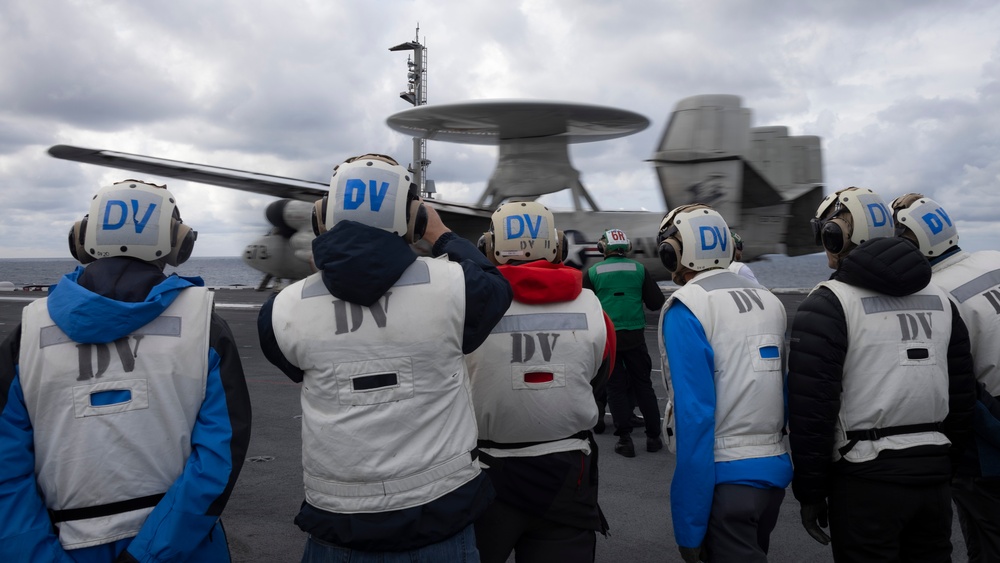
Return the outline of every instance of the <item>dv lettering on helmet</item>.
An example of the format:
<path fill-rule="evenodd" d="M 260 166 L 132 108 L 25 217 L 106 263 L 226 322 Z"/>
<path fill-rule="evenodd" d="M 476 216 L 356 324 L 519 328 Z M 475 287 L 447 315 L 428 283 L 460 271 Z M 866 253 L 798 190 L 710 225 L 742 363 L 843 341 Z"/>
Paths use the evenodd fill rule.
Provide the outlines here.
<path fill-rule="evenodd" d="M 106 231 L 116 230 L 122 228 L 126 223 L 129 217 L 130 208 L 127 202 L 122 200 L 107 200 L 103 216 L 103 223 L 101 228 Z M 131 199 L 131 217 L 137 234 L 141 234 L 152 216 L 155 209 L 158 207 L 156 203 L 150 203 L 142 213 L 140 219 L 140 202 L 135 199 Z"/>
<path fill-rule="evenodd" d="M 729 236 L 722 233 L 723 229 L 719 226 L 707 225 L 699 227 L 699 234 L 701 242 L 701 246 L 702 250 L 710 250 L 719 246 L 723 251 L 727 250 Z"/>
<path fill-rule="evenodd" d="M 345 210 L 356 210 L 366 201 L 366 187 L 372 212 L 379 212 L 389 189 L 390 183 L 384 181 L 380 184 L 374 179 L 368 181 L 367 183 L 361 179 L 354 178 L 346 180 L 343 201 L 343 206 Z"/>
<path fill-rule="evenodd" d="M 866 208 L 871 220 L 871 225 L 874 227 L 880 227 L 884 226 L 891 221 L 891 214 L 884 204 L 879 202 L 867 203 Z"/>
<path fill-rule="evenodd" d="M 541 215 L 520 214 L 519 215 L 510 215 L 505 218 L 504 230 L 507 239 L 517 239 L 528 236 L 526 240 L 521 241 L 521 249 L 533 247 L 536 240 L 544 229 L 547 233 L 548 227 Z M 551 244 L 547 237 L 542 242 L 545 248 L 549 248 Z"/>
<path fill-rule="evenodd" d="M 933 211 L 925 214 L 921 216 L 921 220 L 926 224 L 931 234 L 936 235 L 942 232 L 946 226 L 951 227 L 952 223 L 949 216 L 942 208 L 938 207 Z"/>

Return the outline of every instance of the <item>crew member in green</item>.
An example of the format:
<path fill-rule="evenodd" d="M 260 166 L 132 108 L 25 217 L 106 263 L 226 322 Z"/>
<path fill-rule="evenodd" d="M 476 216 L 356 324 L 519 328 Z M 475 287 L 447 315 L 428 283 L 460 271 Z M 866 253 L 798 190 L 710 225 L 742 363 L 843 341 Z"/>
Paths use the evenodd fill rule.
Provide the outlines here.
<path fill-rule="evenodd" d="M 585 272 L 582 283 L 584 288 L 592 289 L 615 326 L 617 345 L 616 364 L 607 386 L 607 398 L 615 427 L 615 435 L 619 437 L 615 447 L 615 452 L 626 457 L 635 457 L 635 449 L 631 438 L 632 424 L 632 395 L 642 414 L 646 431 L 646 448 L 648 452 L 656 452 L 662 448 L 659 408 L 651 381 L 652 364 L 644 338 L 645 316 L 643 306 L 658 311 L 666 301 L 662 292 L 643 265 L 624 256 L 632 249 L 626 233 L 619 229 L 608 229 L 598 242 L 598 249 L 606 258 Z"/>

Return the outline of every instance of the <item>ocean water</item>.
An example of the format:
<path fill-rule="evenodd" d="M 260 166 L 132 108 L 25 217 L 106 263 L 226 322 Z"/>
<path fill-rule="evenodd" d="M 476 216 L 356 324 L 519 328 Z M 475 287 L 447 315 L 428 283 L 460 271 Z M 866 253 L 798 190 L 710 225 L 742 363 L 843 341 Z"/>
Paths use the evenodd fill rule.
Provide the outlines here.
<path fill-rule="evenodd" d="M 767 255 L 749 265 L 763 286 L 770 288 L 810 288 L 829 277 L 830 273 L 824 254 L 793 257 L 779 255 Z M 264 275 L 245 264 L 240 257 L 200 257 L 191 259 L 177 268 L 167 267 L 167 273 L 176 272 L 180 275 L 202 277 L 208 287 L 248 286 L 256 287 Z M 73 271 L 78 263 L 71 259 L 0 259 L 0 282 L 7 281 L 12 282 L 16 288 L 33 285 L 47 286 L 54 284 L 66 273 Z"/>
<path fill-rule="evenodd" d="M 248 286 L 256 287 L 262 279 L 263 274 L 246 265 L 240 257 L 199 257 L 193 258 L 176 268 L 168 266 L 165 271 L 169 274 L 174 272 L 183 276 L 201 276 L 208 287 Z M 0 259 L 0 282 L 7 281 L 12 282 L 16 288 L 32 285 L 46 286 L 55 284 L 65 274 L 73 271 L 80 264 L 72 259 Z"/>

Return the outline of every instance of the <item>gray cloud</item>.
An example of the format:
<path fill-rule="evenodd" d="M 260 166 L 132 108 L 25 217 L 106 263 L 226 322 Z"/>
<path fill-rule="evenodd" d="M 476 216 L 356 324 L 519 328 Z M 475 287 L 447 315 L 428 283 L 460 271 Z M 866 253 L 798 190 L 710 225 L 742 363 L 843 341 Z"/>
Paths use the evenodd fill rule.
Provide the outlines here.
<path fill-rule="evenodd" d="M 68 143 L 324 181 L 335 163 L 361 151 L 381 151 L 409 161 L 411 141 L 385 126 L 387 116 L 411 107 L 397 96 L 405 87 L 406 55 L 387 48 L 412 39 L 416 22 L 429 52 L 429 102 L 446 103 L 478 98 L 529 98 L 603 104 L 639 112 L 653 122 L 648 129 L 627 139 L 573 146 L 570 155 L 599 204 L 661 210 L 663 204 L 649 159 L 677 100 L 706 93 L 737 93 L 754 112 L 754 125 L 788 125 L 792 134 L 822 136 L 827 189 L 866 184 L 889 198 L 907 191 L 922 191 L 939 200 L 970 234 L 1000 236 L 995 220 L 1000 180 L 1000 8 L 990 1 L 778 2 L 681 1 L 661 2 L 574 0 L 439 3 L 425 0 L 294 2 L 193 1 L 13 0 L 0 5 L 0 179 L 5 213 L 0 222 L 0 256 L 65 256 L 65 232 L 86 210 L 88 199 L 100 184 L 127 177 L 130 173 L 52 160 L 43 151 L 52 144 Z M 266 230 L 262 211 L 270 199 L 172 181 L 187 221 L 201 232 L 196 255 L 237 254 L 250 239 Z M 465 201 L 475 200 L 495 165 L 496 148 L 430 142 L 431 174 L 441 189 Z"/>

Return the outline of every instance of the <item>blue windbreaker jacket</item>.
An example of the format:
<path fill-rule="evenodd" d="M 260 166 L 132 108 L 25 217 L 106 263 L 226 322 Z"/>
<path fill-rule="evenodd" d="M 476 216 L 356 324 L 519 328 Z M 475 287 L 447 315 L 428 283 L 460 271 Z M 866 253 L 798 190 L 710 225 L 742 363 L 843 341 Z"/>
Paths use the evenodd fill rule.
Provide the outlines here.
<path fill-rule="evenodd" d="M 250 437 L 250 401 L 236 344 L 227 323 L 213 311 L 210 332 L 207 387 L 192 435 L 191 453 L 182 473 L 155 507 L 137 536 L 93 547 L 64 551 L 59 542 L 45 504 L 36 485 L 32 426 L 25 405 L 18 367 L 21 331 L 19 325 L 0 346 L 0 513 L 5 515 L 0 531 L 0 560 L 92 563 L 118 561 L 168 561 L 212 562 L 229 560 L 228 547 L 219 521 L 244 461 Z M 125 258 L 106 258 L 64 276 L 50 291 L 47 304 L 50 316 L 68 336 L 80 343 L 106 343 L 128 334 L 159 316 L 185 288 L 205 285 L 201 278 L 166 277 L 157 266 Z"/>

